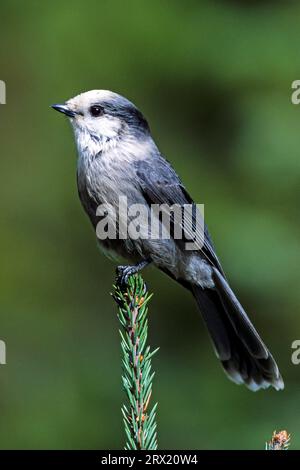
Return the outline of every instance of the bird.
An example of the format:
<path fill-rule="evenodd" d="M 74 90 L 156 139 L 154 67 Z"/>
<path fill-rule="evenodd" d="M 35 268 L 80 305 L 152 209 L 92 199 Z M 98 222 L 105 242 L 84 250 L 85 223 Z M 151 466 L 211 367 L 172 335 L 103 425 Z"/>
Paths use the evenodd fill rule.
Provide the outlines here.
<path fill-rule="evenodd" d="M 197 206 L 169 161 L 160 152 L 154 140 L 147 120 L 139 109 L 128 99 L 114 92 L 106 90 L 91 90 L 80 94 L 60 104 L 52 105 L 53 109 L 67 116 L 73 129 L 78 154 L 77 165 L 77 182 L 79 196 L 83 207 L 96 231 L 99 220 L 97 209 L 104 205 L 114 208 L 120 217 L 116 226 L 116 236 L 98 240 L 101 248 L 106 254 L 114 259 L 125 259 L 127 264 L 118 266 L 117 270 L 119 281 L 126 284 L 130 275 L 138 272 L 151 263 L 191 293 L 196 301 L 210 335 L 215 353 L 229 379 L 238 384 L 243 384 L 253 391 L 270 387 L 280 390 L 284 388 L 284 383 L 275 360 L 260 336 L 231 288 L 217 255 L 209 231 L 204 223 L 202 235 L 196 226 L 195 232 L 199 234 L 197 249 L 186 249 L 186 241 L 194 238 L 190 234 L 195 227 L 195 221 L 198 211 Z M 120 196 L 125 196 L 128 206 L 138 204 L 145 208 L 148 214 L 153 205 L 177 205 L 183 208 L 187 205 L 193 208 L 191 223 L 181 224 L 183 239 L 176 238 L 173 233 L 177 226 L 178 221 L 171 217 L 172 234 L 168 237 L 134 237 L 128 232 L 126 237 L 119 236 L 124 214 L 118 207 Z M 162 224 L 161 215 L 158 223 Z"/>

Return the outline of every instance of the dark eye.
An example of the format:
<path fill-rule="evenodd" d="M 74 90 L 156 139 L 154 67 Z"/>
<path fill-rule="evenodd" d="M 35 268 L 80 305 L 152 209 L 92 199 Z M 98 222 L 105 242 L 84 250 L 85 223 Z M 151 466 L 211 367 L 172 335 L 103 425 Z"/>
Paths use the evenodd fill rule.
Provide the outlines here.
<path fill-rule="evenodd" d="M 94 117 L 98 117 L 102 115 L 103 113 L 103 108 L 101 106 L 97 105 L 92 105 L 94 106 L 91 106 L 89 110 L 91 115 Z"/>

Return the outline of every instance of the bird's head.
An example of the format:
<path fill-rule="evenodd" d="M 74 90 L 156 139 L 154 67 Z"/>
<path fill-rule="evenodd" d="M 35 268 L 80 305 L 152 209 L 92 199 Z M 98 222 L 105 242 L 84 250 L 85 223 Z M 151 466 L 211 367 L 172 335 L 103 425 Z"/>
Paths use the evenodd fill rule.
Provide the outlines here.
<path fill-rule="evenodd" d="M 56 110 L 68 116 L 74 129 L 77 140 L 81 139 L 85 141 L 90 138 L 96 144 L 97 142 L 102 145 L 108 143 L 112 144 L 120 140 L 124 136 L 128 136 L 142 138 L 149 135 L 149 129 L 147 121 L 135 105 L 125 98 L 113 92 L 104 90 L 93 90 L 78 95 L 70 99 L 63 104 L 56 104 L 51 106 Z"/>

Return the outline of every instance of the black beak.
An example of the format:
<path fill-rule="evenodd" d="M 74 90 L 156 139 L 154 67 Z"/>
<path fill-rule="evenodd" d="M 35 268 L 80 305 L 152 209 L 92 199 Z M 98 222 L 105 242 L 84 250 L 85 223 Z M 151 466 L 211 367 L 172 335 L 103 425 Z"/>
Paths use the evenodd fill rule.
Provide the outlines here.
<path fill-rule="evenodd" d="M 69 117 L 75 117 L 76 113 L 68 108 L 66 105 L 58 104 L 53 104 L 51 107 L 57 111 L 62 113 Z"/>

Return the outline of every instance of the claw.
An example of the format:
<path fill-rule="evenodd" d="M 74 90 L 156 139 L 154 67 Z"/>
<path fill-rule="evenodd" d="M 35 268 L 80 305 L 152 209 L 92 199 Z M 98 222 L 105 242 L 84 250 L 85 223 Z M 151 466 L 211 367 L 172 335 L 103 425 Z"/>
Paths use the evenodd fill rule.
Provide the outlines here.
<path fill-rule="evenodd" d="M 116 270 L 117 274 L 117 282 L 122 286 L 126 286 L 128 283 L 129 277 L 137 272 L 137 270 L 135 266 L 118 266 Z"/>
<path fill-rule="evenodd" d="M 121 287 L 126 287 L 130 276 L 137 273 L 151 262 L 149 260 L 145 260 L 135 265 L 131 265 L 119 266 L 116 268 L 117 282 Z"/>

